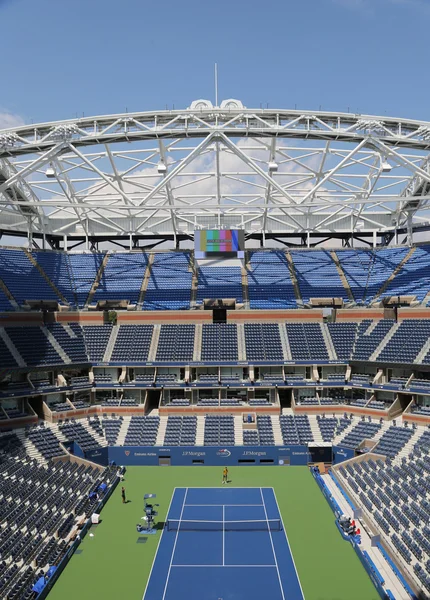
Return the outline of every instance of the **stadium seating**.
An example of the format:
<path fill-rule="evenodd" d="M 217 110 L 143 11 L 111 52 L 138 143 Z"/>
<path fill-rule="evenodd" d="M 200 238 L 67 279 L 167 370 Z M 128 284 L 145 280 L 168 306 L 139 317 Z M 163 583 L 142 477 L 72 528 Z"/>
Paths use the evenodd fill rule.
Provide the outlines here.
<path fill-rule="evenodd" d="M 79 308 L 83 308 L 87 302 L 89 294 L 100 268 L 104 258 L 104 254 L 98 253 L 94 253 L 78 254 L 70 253 L 69 257 L 70 275 L 73 288 L 75 292 L 76 301 Z"/>
<path fill-rule="evenodd" d="M 340 446 L 344 446 L 350 448 L 356 448 L 363 440 L 367 439 L 371 439 L 374 437 L 381 427 L 380 423 L 362 420 L 356 424 L 350 432 L 343 438 L 339 444 Z"/>
<path fill-rule="evenodd" d="M 183 310 L 190 308 L 191 294 L 192 274 L 189 263 L 190 257 L 188 253 L 183 252 L 156 254 L 152 265 L 148 285 L 145 293 L 143 305 L 143 310 Z"/>
<path fill-rule="evenodd" d="M 246 323 L 244 326 L 245 332 L 246 352 L 247 360 L 280 361 L 284 359 L 278 323 L 270 323 L 254 324 Z"/>
<path fill-rule="evenodd" d="M 12 250 L 0 248 L 0 277 L 7 287 L 18 304 L 23 305 L 26 300 L 46 300 L 60 302 L 59 298 L 53 289 L 30 260 L 23 250 Z M 12 309 L 12 304 L 8 309 Z"/>
<path fill-rule="evenodd" d="M 284 445 L 293 444 L 305 444 L 314 441 L 308 416 L 306 415 L 280 415 L 280 424 Z"/>
<path fill-rule="evenodd" d="M 207 415 L 205 419 L 204 436 L 204 446 L 213 446 L 234 445 L 235 441 L 234 428 L 234 420 L 232 416 L 228 415 Z"/>
<path fill-rule="evenodd" d="M 197 417 L 193 416 L 169 416 L 168 418 L 164 440 L 164 445 L 171 446 L 191 446 L 195 444 L 196 431 L 197 425 Z"/>
<path fill-rule="evenodd" d="M 98 490 L 99 500 L 103 495 L 99 485 L 106 484 L 108 488 L 113 481 L 115 474 L 106 470 L 65 462 L 51 463 L 44 465 L 29 458 L 25 453 L 17 437 L 13 434 L 2 434 L 0 438 L 0 447 L 2 451 L 7 450 L 7 454 L 2 454 L 0 461 L 0 485 L 2 492 L 0 502 L 0 519 L 3 525 L 0 535 L 1 558 L 0 567 L 0 597 L 9 600 L 31 600 L 37 596 L 31 589 L 41 573 L 46 573 L 51 566 L 56 567 L 69 551 L 72 542 L 70 534 L 77 529 L 77 523 L 90 517 L 100 501 L 96 498 L 89 499 L 90 492 Z"/>
<path fill-rule="evenodd" d="M 111 362 L 147 362 L 148 356 L 152 338 L 153 330 L 153 325 L 120 325 L 111 357 Z"/>
<path fill-rule="evenodd" d="M 201 359 L 204 361 L 214 362 L 219 361 L 238 361 L 238 355 L 237 329 L 236 324 L 208 324 L 206 323 L 202 325 L 202 340 Z"/>
<path fill-rule="evenodd" d="M 147 255 L 143 253 L 115 253 L 110 256 L 93 298 L 94 303 L 100 300 L 127 300 L 132 304 L 137 304 L 148 261 Z"/>
<path fill-rule="evenodd" d="M 84 337 L 88 354 L 90 360 L 96 362 L 103 362 L 103 360 L 106 349 L 112 330 L 112 325 L 106 324 L 107 325 L 93 326 L 83 326 Z"/>
<path fill-rule="evenodd" d="M 132 416 L 129 425 L 125 439 L 124 445 L 139 446 L 147 446 L 154 445 L 156 440 L 160 421 L 159 417 L 151 416 Z"/>
<path fill-rule="evenodd" d="M 272 251 L 268 252 L 258 251 L 250 253 L 250 269 L 248 272 L 248 291 L 250 304 L 250 308 L 259 309 L 268 309 L 297 308 L 296 298 L 285 253 L 281 251 Z"/>
<path fill-rule="evenodd" d="M 76 304 L 76 300 L 74 287 L 71 278 L 71 270 L 69 261 L 69 257 L 66 253 L 51 251 L 33 251 L 32 256 L 41 267 L 50 280 L 62 295 L 73 308 Z"/>
<path fill-rule="evenodd" d="M 65 363 L 44 333 L 42 327 L 20 327 L 6 327 L 5 329 L 7 334 L 28 366 L 37 366 L 60 365 Z"/>
<path fill-rule="evenodd" d="M 314 360 L 329 361 L 329 356 L 325 341 L 319 323 L 289 323 L 285 325 L 290 346 L 293 360 Z"/>
<path fill-rule="evenodd" d="M 388 320 L 380 320 L 375 327 L 373 322 L 369 320 L 364 320 L 359 324 L 358 329 L 357 338 L 353 355 L 353 360 L 360 361 L 368 361 L 371 356 L 377 349 L 394 324 L 394 321 L 386 319 Z M 370 333 L 368 330 L 372 329 Z"/>
<path fill-rule="evenodd" d="M 157 351 L 156 360 L 162 362 L 175 362 L 192 361 L 194 350 L 195 324 L 183 325 L 179 325 L 161 325 Z"/>
<path fill-rule="evenodd" d="M 303 302 L 309 303 L 311 298 L 341 298 L 348 302 L 347 292 L 342 283 L 336 266 L 329 251 L 310 250 L 300 251 L 293 250 L 290 252 L 293 259 L 294 267 Z"/>
<path fill-rule="evenodd" d="M 243 299 L 242 290 L 242 278 L 241 267 L 222 267 L 211 266 L 205 267 L 203 266 L 198 268 L 197 273 L 198 282 L 197 295 L 197 302 L 200 303 L 205 299 L 230 298 L 234 298 L 237 302 L 242 303 Z"/>

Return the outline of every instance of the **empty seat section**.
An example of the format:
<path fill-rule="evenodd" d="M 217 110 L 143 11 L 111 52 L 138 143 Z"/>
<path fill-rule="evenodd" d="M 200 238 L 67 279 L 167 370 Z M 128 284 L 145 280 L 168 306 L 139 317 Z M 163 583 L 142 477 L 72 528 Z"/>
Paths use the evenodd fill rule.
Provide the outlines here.
<path fill-rule="evenodd" d="M 41 327 L 8 327 L 4 329 L 28 366 L 37 365 L 43 366 L 46 365 L 59 365 L 63 364 L 63 360 L 57 352 L 43 332 Z"/>
<path fill-rule="evenodd" d="M 190 268 L 190 254 L 187 252 L 171 252 L 169 253 L 161 253 L 155 254 L 151 269 L 150 276 L 144 298 L 143 306 L 143 310 L 183 310 L 190 309 L 192 277 L 192 272 Z"/>
<path fill-rule="evenodd" d="M 110 256 L 105 267 L 104 271 L 93 298 L 94 302 L 101 300 L 127 300 L 132 304 L 137 304 L 148 261 L 147 255 L 143 253 L 117 253 Z"/>
<path fill-rule="evenodd" d="M 392 274 L 395 269 L 398 265 L 406 256 L 410 249 L 401 247 L 399 248 L 386 248 L 374 251 L 374 259 L 370 269 L 369 278 L 366 291 L 366 299 L 369 304 L 382 287 L 382 286 Z"/>
<path fill-rule="evenodd" d="M 244 326 L 245 334 L 246 352 L 247 360 L 252 360 L 273 361 L 278 360 L 283 361 L 284 359 L 278 323 L 258 323 L 254 324 L 246 323 Z"/>
<path fill-rule="evenodd" d="M 370 250 L 354 249 L 343 250 L 337 249 L 336 253 L 343 271 L 353 295 L 356 303 L 361 304 L 366 303 L 367 286 L 369 281 L 370 272 L 374 261 L 374 252 Z"/>
<path fill-rule="evenodd" d="M 125 438 L 124 445 L 137 446 L 146 446 L 155 445 L 160 421 L 159 416 L 132 416 Z"/>
<path fill-rule="evenodd" d="M 413 363 L 424 345 L 430 337 L 430 320 L 416 320 L 412 321 L 406 320 L 401 322 L 399 327 L 377 357 L 377 360 L 381 362 L 393 362 L 398 363 L 402 362 L 409 363 Z"/>
<path fill-rule="evenodd" d="M 23 250 L 11 250 L 0 248 L 0 277 L 3 281 L 17 302 L 21 305 L 27 300 L 39 300 L 60 301 L 52 288 L 29 259 Z"/>
<path fill-rule="evenodd" d="M 190 446 L 195 445 L 196 432 L 197 426 L 197 417 L 193 416 L 169 416 L 167 422 L 166 430 L 164 440 L 164 445 L 169 446 Z"/>
<path fill-rule="evenodd" d="M 250 253 L 250 259 L 249 263 L 250 269 L 247 274 L 248 282 L 248 291 L 250 304 L 250 308 L 261 309 L 297 308 L 296 298 L 287 260 L 284 252 L 280 251 L 256 251 Z"/>
<path fill-rule="evenodd" d="M 217 361 L 238 361 L 238 355 L 237 330 L 236 324 L 203 324 L 202 329 L 202 338 L 201 359 L 204 361 L 216 362 Z"/>
<path fill-rule="evenodd" d="M 99 362 L 103 362 L 103 360 L 106 349 L 112 330 L 112 324 L 104 324 L 106 325 L 94 326 L 83 326 L 84 335 L 87 351 L 90 361 Z"/>
<path fill-rule="evenodd" d="M 205 419 L 204 434 L 204 445 L 207 446 L 234 445 L 235 440 L 234 429 L 234 418 L 230 415 L 207 415 Z"/>
<path fill-rule="evenodd" d="M 195 329 L 195 324 L 187 324 L 185 325 L 161 325 L 157 351 L 156 360 L 162 362 L 184 362 L 193 360 Z"/>
<path fill-rule="evenodd" d="M 52 333 L 58 343 L 72 361 L 72 363 L 86 363 L 88 360 L 82 330 L 78 325 L 72 324 L 73 328 L 69 325 L 67 329 L 59 323 L 47 325 L 48 330 Z"/>
<path fill-rule="evenodd" d="M 358 328 L 356 323 L 346 323 L 341 322 L 337 323 L 328 323 L 327 325 L 338 359 L 343 360 L 349 360 L 351 356 Z"/>
<path fill-rule="evenodd" d="M 115 343 L 111 358 L 111 362 L 147 362 L 148 356 L 152 338 L 153 330 L 153 325 L 121 325 Z"/>
<path fill-rule="evenodd" d="M 394 278 L 388 285 L 382 296 L 416 295 L 418 301 L 422 302 L 427 293 L 430 291 L 430 246 L 417 247 L 412 255 Z"/>
<path fill-rule="evenodd" d="M 243 301 L 242 290 L 242 274 L 241 267 L 205 267 L 203 266 L 198 268 L 197 273 L 198 282 L 197 295 L 197 302 L 203 302 L 204 299 L 210 299 L 233 298 L 240 303 Z"/>
<path fill-rule="evenodd" d="M 93 285 L 105 255 L 101 253 L 88 253 L 84 254 L 69 254 L 69 263 L 72 282 L 77 302 L 79 308 L 83 308 L 87 301 L 89 293 Z"/>
<path fill-rule="evenodd" d="M 355 345 L 353 357 L 353 360 L 363 361 L 367 361 L 376 350 L 391 328 L 394 324 L 394 321 L 382 319 L 375 325 L 371 320 L 365 320 L 360 323 L 358 327 L 357 339 Z"/>
<path fill-rule="evenodd" d="M 328 360 L 329 356 L 319 323 L 289 323 L 285 325 L 287 332 L 290 347 L 293 360 Z"/>
<path fill-rule="evenodd" d="M 33 257 L 41 267 L 45 273 L 54 284 L 59 291 L 65 298 L 71 306 L 76 306 L 76 301 L 73 283 L 71 277 L 71 269 L 69 263 L 69 258 L 67 254 L 63 252 L 51 251 L 33 251 L 32 254 Z"/>
<path fill-rule="evenodd" d="M 305 303 L 309 302 L 311 298 L 342 298 L 348 302 L 348 297 L 339 275 L 337 268 L 329 251 L 321 251 L 313 250 L 311 251 L 291 251 L 291 255 L 293 259 L 295 271 L 302 298 Z"/>

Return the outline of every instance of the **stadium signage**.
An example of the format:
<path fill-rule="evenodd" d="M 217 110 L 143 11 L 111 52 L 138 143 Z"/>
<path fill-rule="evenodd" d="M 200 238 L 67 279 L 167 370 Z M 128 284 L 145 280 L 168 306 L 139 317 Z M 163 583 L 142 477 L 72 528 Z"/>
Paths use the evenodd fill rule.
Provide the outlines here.
<path fill-rule="evenodd" d="M 198 452 L 188 451 L 184 451 L 182 454 L 182 456 L 205 456 L 206 454 L 206 452 Z"/>

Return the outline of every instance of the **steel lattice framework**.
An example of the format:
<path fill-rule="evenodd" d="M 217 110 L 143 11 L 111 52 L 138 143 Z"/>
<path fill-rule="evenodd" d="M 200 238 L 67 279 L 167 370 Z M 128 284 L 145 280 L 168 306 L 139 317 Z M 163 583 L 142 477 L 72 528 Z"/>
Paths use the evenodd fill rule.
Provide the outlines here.
<path fill-rule="evenodd" d="M 409 231 L 430 225 L 430 122 L 342 113 L 245 108 L 239 100 L 228 100 L 215 107 L 208 101 L 198 100 L 185 110 L 160 111 L 92 117 L 20 127 L 0 132 L 0 231 L 24 235 L 74 239 L 120 239 L 146 237 L 190 237 L 196 228 L 244 228 L 249 235 L 298 236 L 306 234 L 325 236 L 358 232 L 363 235 L 379 235 L 399 229 Z"/>

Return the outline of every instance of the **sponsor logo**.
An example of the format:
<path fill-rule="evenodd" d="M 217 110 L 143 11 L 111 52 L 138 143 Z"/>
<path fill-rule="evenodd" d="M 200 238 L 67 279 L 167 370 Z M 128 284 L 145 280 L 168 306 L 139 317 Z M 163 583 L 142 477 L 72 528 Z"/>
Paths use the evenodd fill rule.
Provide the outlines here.
<path fill-rule="evenodd" d="M 125 455 L 128 457 L 130 455 L 130 451 L 126 450 L 125 451 Z"/>
<path fill-rule="evenodd" d="M 242 455 L 245 456 L 266 456 L 267 453 L 266 452 L 252 451 L 244 451 Z"/>
<path fill-rule="evenodd" d="M 217 456 L 225 457 L 226 458 L 230 456 L 231 456 L 231 452 L 229 450 L 225 449 L 221 449 L 217 452 Z"/>
<path fill-rule="evenodd" d="M 135 452 L 134 454 L 135 458 L 136 456 L 140 456 L 144 457 L 149 456 L 154 457 L 158 455 L 154 452 L 147 452 L 149 453 L 143 452 Z"/>
<path fill-rule="evenodd" d="M 206 452 L 198 452 L 188 451 L 184 451 L 182 454 L 182 456 L 198 456 L 196 457 L 205 456 L 206 454 Z"/>

